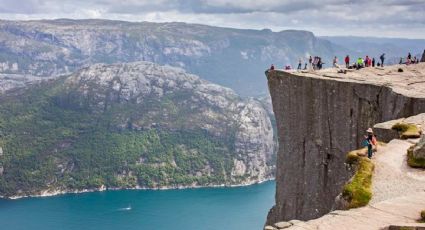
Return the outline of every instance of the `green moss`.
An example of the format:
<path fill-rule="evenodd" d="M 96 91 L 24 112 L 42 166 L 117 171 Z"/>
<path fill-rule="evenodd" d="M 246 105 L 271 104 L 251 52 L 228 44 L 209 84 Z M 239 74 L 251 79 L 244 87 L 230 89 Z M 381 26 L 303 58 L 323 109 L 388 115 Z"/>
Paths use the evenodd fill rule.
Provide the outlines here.
<path fill-rule="evenodd" d="M 413 154 L 413 149 L 414 149 L 416 145 L 412 145 L 407 151 L 407 162 L 410 167 L 417 168 L 425 168 L 425 159 L 421 158 L 415 158 Z"/>
<path fill-rule="evenodd" d="M 422 210 L 420 214 L 421 216 L 421 220 L 419 221 L 424 222 L 425 222 L 425 210 Z"/>
<path fill-rule="evenodd" d="M 367 154 L 367 148 L 363 148 L 361 149 L 352 151 L 347 154 L 346 159 L 346 163 L 349 164 L 357 164 L 362 156 L 366 156 Z"/>
<path fill-rule="evenodd" d="M 374 169 L 374 165 L 371 160 L 365 157 L 361 157 L 356 154 L 358 158 L 354 157 L 354 152 L 350 152 L 347 156 L 347 160 L 349 155 L 351 159 L 356 159 L 357 168 L 356 172 L 351 181 L 346 184 L 343 189 L 343 195 L 344 199 L 348 202 L 348 208 L 355 208 L 367 205 L 372 197 L 372 191 L 371 187 L 372 183 L 372 174 Z"/>
<path fill-rule="evenodd" d="M 400 134 L 400 138 L 402 139 L 415 138 L 419 138 L 421 134 L 421 130 L 417 126 L 413 124 L 401 123 L 397 123 L 391 128 L 394 130 L 398 131 Z"/>

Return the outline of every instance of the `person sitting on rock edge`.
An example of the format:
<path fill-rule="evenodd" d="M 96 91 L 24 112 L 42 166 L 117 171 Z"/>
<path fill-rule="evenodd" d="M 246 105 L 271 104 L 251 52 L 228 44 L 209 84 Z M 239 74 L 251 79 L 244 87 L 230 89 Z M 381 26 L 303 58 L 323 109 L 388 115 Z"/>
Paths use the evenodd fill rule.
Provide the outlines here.
<path fill-rule="evenodd" d="M 338 61 L 338 59 L 336 55 L 333 60 L 333 67 L 335 68 L 339 68 Z"/>
<path fill-rule="evenodd" d="M 274 64 L 271 64 L 270 70 L 274 70 L 275 69 Z"/>

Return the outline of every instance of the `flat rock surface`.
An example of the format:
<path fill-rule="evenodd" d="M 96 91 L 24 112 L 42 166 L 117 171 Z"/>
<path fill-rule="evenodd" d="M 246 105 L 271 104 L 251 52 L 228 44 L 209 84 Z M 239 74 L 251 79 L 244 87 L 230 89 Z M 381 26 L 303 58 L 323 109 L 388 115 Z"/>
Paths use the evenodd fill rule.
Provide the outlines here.
<path fill-rule="evenodd" d="M 425 63 L 418 63 L 420 64 L 408 65 L 399 65 L 385 66 L 385 68 L 379 67 L 373 67 L 363 68 L 359 70 L 355 70 L 347 69 L 347 73 L 338 73 L 339 68 L 330 68 L 314 71 L 287 71 L 292 74 L 307 77 L 319 78 L 323 79 L 330 78 L 338 81 L 355 82 L 378 85 L 384 85 L 391 88 L 396 92 L 408 96 L 421 98 L 425 97 Z M 399 68 L 403 69 L 403 72 L 398 72 Z M 285 70 L 277 70 L 281 72 Z"/>
<path fill-rule="evenodd" d="M 370 203 L 372 204 L 392 198 L 407 195 L 416 192 L 425 191 L 425 170 L 415 169 L 408 166 L 406 156 L 407 150 L 411 145 L 420 139 L 408 140 L 401 140 L 395 139 L 379 149 L 373 160 L 375 164 L 375 170 L 372 181 L 373 189 L 373 197 Z"/>
<path fill-rule="evenodd" d="M 365 207 L 343 211 L 334 211 L 320 218 L 304 222 L 296 222 L 290 229 L 314 229 L 339 230 L 348 229 L 352 230 L 361 229 L 381 229 L 394 224 L 401 225 L 405 223 L 410 224 L 416 224 L 416 220 L 420 219 L 420 211 L 425 209 L 425 170 L 415 169 L 408 167 L 406 161 L 406 151 L 417 140 L 399 140 L 395 139 L 386 145 L 379 148 L 377 153 L 373 158 L 375 165 L 375 170 L 373 178 L 373 198 L 370 203 Z"/>

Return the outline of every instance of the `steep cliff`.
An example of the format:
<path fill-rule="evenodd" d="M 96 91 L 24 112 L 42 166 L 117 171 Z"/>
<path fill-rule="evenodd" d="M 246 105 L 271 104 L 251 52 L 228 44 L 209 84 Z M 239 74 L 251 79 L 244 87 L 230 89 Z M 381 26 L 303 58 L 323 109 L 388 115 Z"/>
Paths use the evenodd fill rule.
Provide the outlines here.
<path fill-rule="evenodd" d="M 365 130 L 376 123 L 402 117 L 414 115 L 425 111 L 425 63 L 413 66 L 395 66 L 384 68 L 371 68 L 340 74 L 334 69 L 325 70 L 316 72 L 292 73 L 277 70 L 266 72 L 278 129 L 279 149 L 277 158 L 276 191 L 276 204 L 269 212 L 267 223 L 271 224 L 284 220 L 298 219 L 306 220 L 318 217 L 325 214 L 334 208 L 336 198 L 345 182 L 350 178 L 351 173 L 344 163 L 346 153 L 351 150 L 359 148 Z M 399 67 L 403 68 L 403 72 L 397 72 Z"/>
<path fill-rule="evenodd" d="M 33 85 L 9 90 L 0 95 L 0 146 L 2 150 L 0 157 L 0 196 L 18 196 L 104 188 L 159 188 L 246 184 L 271 179 L 274 167 L 274 150 L 273 131 L 267 111 L 255 99 L 242 99 L 230 89 L 205 81 L 178 68 L 168 67 L 146 62 L 109 65 L 99 64 L 85 68 L 73 75 L 41 83 L 32 80 Z"/>

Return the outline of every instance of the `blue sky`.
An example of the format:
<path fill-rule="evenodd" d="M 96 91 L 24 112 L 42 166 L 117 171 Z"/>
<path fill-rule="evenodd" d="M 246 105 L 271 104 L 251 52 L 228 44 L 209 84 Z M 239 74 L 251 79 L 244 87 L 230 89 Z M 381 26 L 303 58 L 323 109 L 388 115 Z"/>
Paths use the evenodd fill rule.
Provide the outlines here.
<path fill-rule="evenodd" d="M 318 35 L 346 35 L 392 37 L 417 38 L 425 38 L 425 0 L 323 0 L 308 1 L 304 0 L 149 0 L 21 0 L 0 0 L 0 19 L 17 20 L 67 18 L 81 19 L 90 18 L 99 18 L 132 21 L 149 21 L 158 22 L 181 21 L 191 23 L 199 23 L 217 26 L 258 29 L 269 28 L 275 31 L 287 29 L 299 29 L 311 31 Z"/>

